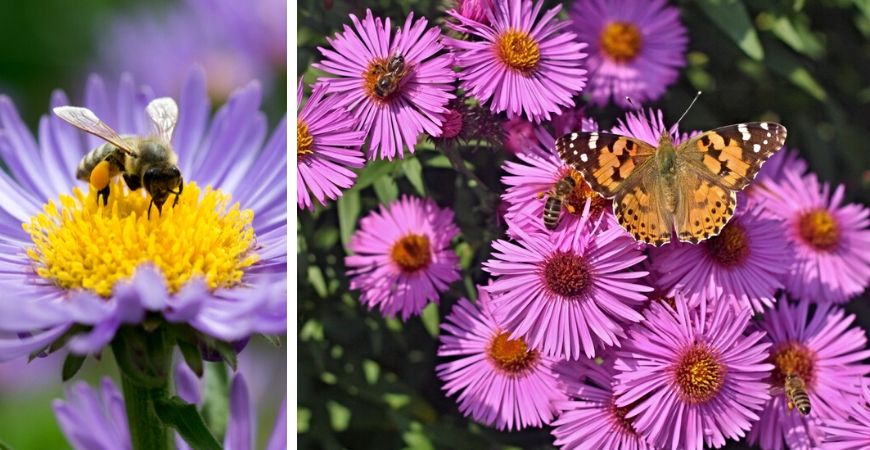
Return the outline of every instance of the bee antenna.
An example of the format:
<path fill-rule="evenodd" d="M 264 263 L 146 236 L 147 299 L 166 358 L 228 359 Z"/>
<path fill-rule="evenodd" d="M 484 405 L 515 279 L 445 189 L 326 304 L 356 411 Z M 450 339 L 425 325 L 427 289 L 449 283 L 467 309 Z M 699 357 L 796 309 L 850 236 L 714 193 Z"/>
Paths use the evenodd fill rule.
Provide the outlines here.
<path fill-rule="evenodd" d="M 686 115 L 691 108 L 695 103 L 701 94 L 703 92 L 699 91 L 696 94 L 696 95 L 684 112 L 677 121 L 676 120 L 675 126 L 681 122 L 681 121 Z"/>

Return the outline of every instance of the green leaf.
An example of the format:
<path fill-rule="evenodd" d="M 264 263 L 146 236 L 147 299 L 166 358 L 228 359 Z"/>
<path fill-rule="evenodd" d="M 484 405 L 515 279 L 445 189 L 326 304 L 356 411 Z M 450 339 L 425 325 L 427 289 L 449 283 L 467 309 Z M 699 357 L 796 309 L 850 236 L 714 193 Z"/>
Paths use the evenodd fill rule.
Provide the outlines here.
<path fill-rule="evenodd" d="M 62 381 L 66 382 L 67 381 L 73 378 L 75 374 L 79 371 L 83 364 L 86 358 L 86 355 L 76 355 L 71 353 L 67 355 L 64 361 L 62 369 Z"/>
<path fill-rule="evenodd" d="M 407 159 L 403 162 L 402 166 L 405 176 L 414 187 L 418 194 L 422 196 L 426 196 L 426 189 L 423 178 L 422 171 L 422 166 L 419 160 L 416 157 Z"/>
<path fill-rule="evenodd" d="M 326 404 L 327 409 L 330 417 L 330 423 L 333 430 L 340 432 L 346 430 L 349 424 L 351 417 L 351 413 L 350 409 L 334 401 L 330 400 Z"/>
<path fill-rule="evenodd" d="M 421 319 L 426 330 L 433 338 L 438 336 L 439 326 L 440 321 L 438 311 L 438 305 L 434 303 L 431 303 L 425 307 L 421 314 Z"/>
<path fill-rule="evenodd" d="M 229 377 L 226 368 L 223 364 L 215 363 L 207 363 L 205 367 L 205 372 L 203 394 L 203 400 L 201 410 L 201 414 L 206 423 L 218 439 L 222 439 L 225 434 L 229 420 Z"/>
<path fill-rule="evenodd" d="M 381 160 L 374 160 L 368 162 L 364 169 L 360 171 L 355 184 L 349 191 L 358 191 L 370 186 L 373 182 L 382 177 L 392 173 L 396 169 L 396 164 L 391 161 Z"/>
<path fill-rule="evenodd" d="M 309 428 L 311 417 L 311 412 L 308 408 L 302 407 L 297 405 L 297 433 L 300 434 L 307 432 Z"/>
<path fill-rule="evenodd" d="M 391 202 L 397 198 L 399 194 L 399 189 L 397 184 L 393 178 L 389 177 L 382 177 L 373 182 L 373 187 L 380 202 L 386 204 Z"/>
<path fill-rule="evenodd" d="M 356 223 L 360 212 L 360 192 L 355 190 L 350 190 L 345 192 L 343 196 L 337 201 L 338 207 L 339 225 L 341 241 L 344 247 L 347 248 L 351 237 L 356 227 Z"/>
<path fill-rule="evenodd" d="M 425 163 L 426 166 L 434 168 L 448 169 L 452 169 L 452 165 L 449 160 L 444 154 L 439 154 L 427 160 Z"/>
<path fill-rule="evenodd" d="M 778 17 L 773 19 L 771 30 L 777 37 L 794 50 L 798 52 L 813 58 L 817 58 L 822 56 L 824 52 L 824 47 L 812 33 L 809 27 L 801 23 L 793 21 L 787 17 Z"/>
<path fill-rule="evenodd" d="M 328 291 L 325 279 L 321 270 L 318 266 L 313 265 L 308 267 L 308 281 L 315 290 L 320 297 L 323 298 L 327 297 Z"/>
<path fill-rule="evenodd" d="M 0 450 L 14 450 L 13 447 L 10 446 L 4 442 L 0 441 Z"/>
<path fill-rule="evenodd" d="M 221 450 L 221 446 L 206 426 L 195 405 L 184 402 L 180 397 L 175 396 L 170 399 L 163 399 L 155 402 L 154 407 L 158 418 L 166 425 L 174 428 L 189 445 L 193 448 L 205 450 Z"/>
<path fill-rule="evenodd" d="M 278 348 L 282 348 L 282 343 L 281 336 L 276 335 L 260 334 L 260 336 L 264 338 L 268 343 L 274 347 Z"/>
<path fill-rule="evenodd" d="M 768 48 L 768 58 L 764 61 L 771 71 L 786 78 L 814 98 L 820 101 L 826 101 L 828 96 L 825 90 L 806 69 L 801 63 L 799 59 L 791 53 L 782 44 L 772 41 Z"/>
<path fill-rule="evenodd" d="M 178 339 L 177 344 L 186 364 L 198 377 L 202 377 L 203 373 L 203 363 L 201 351 L 194 345 L 188 342 Z"/>
<path fill-rule="evenodd" d="M 761 61 L 764 57 L 764 51 L 754 26 L 743 3 L 738 0 L 702 0 L 697 3 L 701 9 L 715 25 L 733 40 L 741 50 L 753 59 Z"/>

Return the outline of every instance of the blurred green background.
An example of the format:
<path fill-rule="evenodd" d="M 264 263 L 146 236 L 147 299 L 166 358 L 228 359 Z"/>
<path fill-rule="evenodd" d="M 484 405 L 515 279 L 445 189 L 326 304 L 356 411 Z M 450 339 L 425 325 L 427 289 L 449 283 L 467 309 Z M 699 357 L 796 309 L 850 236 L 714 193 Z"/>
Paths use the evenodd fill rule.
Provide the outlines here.
<path fill-rule="evenodd" d="M 299 212 L 298 278 L 299 376 L 298 436 L 300 448 L 349 449 L 436 448 L 550 448 L 553 440 L 547 429 L 509 433 L 478 425 L 460 415 L 454 399 L 444 397 L 435 373 L 438 326 L 460 296 L 474 297 L 474 285 L 487 281 L 480 264 L 487 259 L 491 239 L 501 236 L 495 209 L 506 152 L 487 148 L 461 152 L 465 163 L 483 183 L 479 185 L 453 170 L 444 155 L 425 140 L 417 145 L 417 153 L 403 161 L 368 163 L 355 186 L 341 200 L 313 213 Z M 661 101 L 650 106 L 664 108 L 667 123 L 674 122 L 699 89 L 704 93 L 681 125 L 682 129 L 709 129 L 728 124 L 757 120 L 779 121 L 789 128 L 788 148 L 796 148 L 823 180 L 847 185 L 847 201 L 868 204 L 870 194 L 870 2 L 857 0 L 779 1 L 700 0 L 670 2 L 680 7 L 689 38 L 688 66 Z M 349 290 L 343 262 L 347 240 L 359 218 L 401 193 L 432 196 L 440 206 L 453 208 L 462 233 L 455 244 L 465 278 L 441 297 L 441 305 L 430 305 L 421 316 L 403 323 L 366 310 Z M 309 66 L 321 58 L 316 46 L 328 46 L 326 39 L 350 23 L 349 12 L 363 17 L 366 8 L 400 26 L 409 11 L 440 24 L 450 0 L 362 1 L 303 0 L 299 1 L 297 74 L 309 84 L 322 74 Z M 865 329 L 870 328 L 870 309 L 867 293 L 846 305 Z M 588 112 L 608 129 L 622 113 L 613 107 Z M 549 0 L 547 6 L 574 3 Z M 729 444 L 731 449 L 748 448 L 740 444 Z"/>
<path fill-rule="evenodd" d="M 160 16 L 181 2 L 174 0 L 151 0 L 147 2 L 132 0 L 46 0 L 37 2 L 5 0 L 0 2 L 0 94 L 10 96 L 24 120 L 34 132 L 40 116 L 47 114 L 51 92 L 61 88 L 74 100 L 82 98 L 84 83 L 90 73 L 99 71 L 96 65 L 98 42 L 112 37 L 106 32 L 113 18 L 148 9 Z M 51 408 L 52 400 L 62 396 L 64 388 L 72 383 L 61 384 L 60 368 L 65 354 L 59 352 L 46 359 L 39 359 L 27 366 L 24 361 L 0 364 L 0 441 L 18 450 L 49 450 L 70 448 L 60 431 Z M 286 382 L 285 348 L 274 348 L 255 337 L 240 357 L 242 366 L 247 368 L 246 377 L 253 401 L 259 401 L 256 413 L 259 419 L 256 433 L 262 446 L 272 429 L 280 402 L 284 398 Z M 117 372 L 110 352 L 106 352 L 100 361 L 89 358 L 73 382 L 85 379 L 94 387 L 100 378 L 107 375 L 117 379 Z M 264 106 L 271 128 L 286 112 L 286 71 L 271 95 L 264 98 Z M 118 80 L 107 77 L 114 85 Z"/>

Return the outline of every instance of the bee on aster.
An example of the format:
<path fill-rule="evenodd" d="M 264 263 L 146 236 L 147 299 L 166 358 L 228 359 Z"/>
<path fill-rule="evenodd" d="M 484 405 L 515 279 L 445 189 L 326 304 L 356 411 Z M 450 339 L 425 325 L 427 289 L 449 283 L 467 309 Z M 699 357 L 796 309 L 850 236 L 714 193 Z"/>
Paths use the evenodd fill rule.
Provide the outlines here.
<path fill-rule="evenodd" d="M 831 420 L 845 420 L 852 412 L 851 407 L 861 395 L 860 379 L 870 373 L 870 365 L 862 363 L 870 356 L 870 350 L 865 349 L 867 339 L 864 330 L 854 325 L 855 317 L 830 304 L 819 304 L 814 307 L 806 300 L 796 303 L 791 303 L 782 298 L 776 308 L 765 313 L 758 327 L 767 333 L 767 341 L 772 344 L 768 361 L 775 366 L 769 381 L 774 395 L 767 401 L 759 421 L 754 425 L 749 437 L 749 442 L 766 450 L 781 450 L 787 448 L 807 448 L 823 444 L 823 433 L 819 430 L 820 422 Z M 805 409 L 800 409 L 789 396 L 785 383 L 790 376 L 799 378 L 808 399 Z"/>
<path fill-rule="evenodd" d="M 765 380 L 774 366 L 765 362 L 770 344 L 763 341 L 764 333 L 759 331 L 744 334 L 750 319 L 749 311 L 719 306 L 707 310 L 705 303 L 697 308 L 690 308 L 685 299 L 678 296 L 675 300 L 676 310 L 663 303 L 653 303 L 644 313 L 644 321 L 628 330 L 629 336 L 615 353 L 615 381 L 616 407 L 632 407 L 625 417 L 632 420 L 633 427 L 653 445 L 659 448 L 700 450 L 705 446 L 719 448 L 725 445 L 726 438 L 737 440 L 745 436 L 770 396 Z"/>
<path fill-rule="evenodd" d="M 586 90 L 591 102 L 602 106 L 607 104 L 611 99 L 622 108 L 637 107 L 627 101 L 626 97 L 632 98 L 638 105 L 657 100 L 664 94 L 666 87 L 676 81 L 680 69 L 686 64 L 685 55 L 687 44 L 686 27 L 679 21 L 679 11 L 676 7 L 668 6 L 665 0 L 642 1 L 634 0 L 577 0 L 571 10 L 572 29 L 580 41 L 589 43 L 587 65 L 589 69 L 589 84 Z"/>
<path fill-rule="evenodd" d="M 337 106 L 349 111 L 356 119 L 356 126 L 366 134 L 368 157 L 386 159 L 403 158 L 405 149 L 412 153 L 419 136 L 424 132 L 432 136 L 439 136 L 447 112 L 446 105 L 454 96 L 452 92 L 455 75 L 451 67 L 453 59 L 449 53 L 444 52 L 439 27 L 427 27 L 428 21 L 424 18 L 414 20 L 413 13 L 409 14 L 403 26 L 393 35 L 390 19 L 376 18 L 369 9 L 363 21 L 350 14 L 353 28 L 345 25 L 344 31 L 327 40 L 332 48 L 318 47 L 325 59 L 312 65 L 335 77 L 322 77 L 317 81 L 327 86 L 327 93 L 338 96 Z"/>
<path fill-rule="evenodd" d="M 514 338 L 500 323 L 493 312 L 491 298 L 484 288 L 480 288 L 477 304 L 463 298 L 454 306 L 442 325 L 438 355 L 451 361 L 437 365 L 436 370 L 448 397 L 460 392 L 458 399 L 460 412 L 485 425 L 494 425 L 500 430 L 518 430 L 529 427 L 538 427 L 550 423 L 557 413 L 554 402 L 567 400 L 567 396 L 560 388 L 553 370 L 555 360 L 532 348 L 524 338 Z"/>
<path fill-rule="evenodd" d="M 786 243 L 795 250 L 795 263 L 785 280 L 786 289 L 790 295 L 797 299 L 818 302 L 843 303 L 862 293 L 870 282 L 870 252 L 866 251 L 870 246 L 870 210 L 859 204 L 844 204 L 845 188 L 841 184 L 832 192 L 829 184 L 820 182 L 815 174 L 802 175 L 793 171 L 786 171 L 780 181 L 766 180 L 763 189 L 758 189 L 767 213 L 784 221 Z"/>
<path fill-rule="evenodd" d="M 123 370 L 137 365 L 120 357 L 126 345 L 172 345 L 176 338 L 193 346 L 205 342 L 230 342 L 244 339 L 255 333 L 283 333 L 286 329 L 286 163 L 286 121 L 281 121 L 267 141 L 265 122 L 258 110 L 262 93 L 255 82 L 237 91 L 210 121 L 204 73 L 195 70 L 181 93 L 178 123 L 171 139 L 186 183 L 175 207 L 164 208 L 161 215 L 148 218 L 147 210 L 152 200 L 141 190 L 128 190 L 123 181 L 114 181 L 108 203 L 98 202 L 96 190 L 88 189 L 74 178 L 79 160 L 102 141 L 77 130 L 53 115 L 42 119 L 38 139 L 31 135 L 8 98 L 0 98 L 0 133 L 10 138 L 0 141 L 0 151 L 11 173 L 0 173 L 0 229 L 3 252 L 1 264 L 6 275 L 2 280 L 0 360 L 67 347 L 76 355 L 99 353 L 111 341 Z M 123 76 L 116 95 L 110 95 L 100 78 L 91 77 L 86 88 L 84 106 L 113 128 L 126 135 L 150 135 L 152 125 L 145 112 L 150 90 L 137 88 L 130 76 Z M 145 322 L 159 343 L 136 341 L 134 329 Z M 52 97 L 53 108 L 71 103 L 61 91 Z M 149 375 L 164 377 L 163 369 Z"/>
<path fill-rule="evenodd" d="M 472 41 L 448 38 L 444 41 L 450 46 L 461 69 L 459 76 L 467 93 L 490 107 L 493 112 L 507 112 L 509 118 L 522 115 L 531 121 L 549 120 L 551 115 L 574 105 L 572 97 L 583 89 L 586 83 L 586 70 L 581 67 L 586 54 L 582 51 L 587 45 L 578 41 L 575 34 L 564 30 L 570 23 L 555 19 L 562 6 L 557 6 L 541 14 L 544 2 L 527 0 L 509 0 L 496 2 L 491 10 L 487 12 L 488 25 L 469 18 L 454 10 L 447 11 L 454 20 L 447 23 L 448 28 L 478 39 Z"/>

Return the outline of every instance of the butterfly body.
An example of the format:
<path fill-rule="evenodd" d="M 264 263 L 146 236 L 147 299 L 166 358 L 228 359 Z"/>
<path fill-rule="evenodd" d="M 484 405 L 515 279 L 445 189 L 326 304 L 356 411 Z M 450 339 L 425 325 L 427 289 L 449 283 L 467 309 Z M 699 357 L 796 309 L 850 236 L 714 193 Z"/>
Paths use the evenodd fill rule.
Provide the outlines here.
<path fill-rule="evenodd" d="M 602 132 L 572 133 L 559 138 L 556 143 L 557 150 L 564 161 L 580 173 L 591 188 L 606 198 L 613 198 L 613 209 L 619 223 L 638 240 L 658 246 L 671 241 L 672 231 L 676 229 L 678 240 L 696 243 L 718 234 L 733 215 L 737 192 L 745 188 L 754 178 L 763 163 L 785 143 L 786 129 L 781 125 L 769 122 L 735 124 L 702 133 L 676 146 L 667 130 L 663 132 L 656 147 L 648 143 L 631 137 Z"/>

